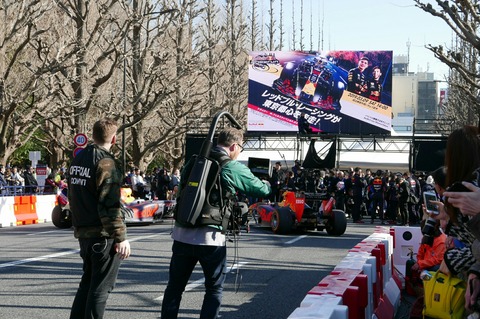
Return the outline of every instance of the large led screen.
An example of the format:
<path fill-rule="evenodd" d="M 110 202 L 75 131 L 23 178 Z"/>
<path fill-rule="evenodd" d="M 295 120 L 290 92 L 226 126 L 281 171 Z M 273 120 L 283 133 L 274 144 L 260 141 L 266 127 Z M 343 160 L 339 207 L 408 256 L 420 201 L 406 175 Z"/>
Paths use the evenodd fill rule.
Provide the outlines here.
<path fill-rule="evenodd" d="M 353 134 L 390 134 L 392 113 L 391 108 L 392 76 L 392 51 L 338 51 L 304 52 L 297 51 L 287 52 L 277 51 L 273 52 L 251 52 L 249 69 L 248 122 L 248 131 L 257 132 L 298 132 L 297 120 L 303 112 L 314 133 Z"/>

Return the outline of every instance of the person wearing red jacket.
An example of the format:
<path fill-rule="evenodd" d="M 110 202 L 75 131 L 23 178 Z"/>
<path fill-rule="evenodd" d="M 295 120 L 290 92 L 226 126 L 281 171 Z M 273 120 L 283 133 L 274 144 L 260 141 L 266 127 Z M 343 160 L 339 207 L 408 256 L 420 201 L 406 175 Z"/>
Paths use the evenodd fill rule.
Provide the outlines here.
<path fill-rule="evenodd" d="M 446 249 L 446 245 L 445 245 L 447 237 L 440 229 L 440 224 L 438 220 L 437 220 L 435 225 L 433 235 L 424 235 L 420 246 L 417 253 L 417 261 L 412 267 L 412 271 L 416 271 L 420 272 L 424 270 L 435 271 L 439 269 L 440 265 L 443 260 Z M 422 228 L 424 227 L 425 219 L 422 223 Z"/>

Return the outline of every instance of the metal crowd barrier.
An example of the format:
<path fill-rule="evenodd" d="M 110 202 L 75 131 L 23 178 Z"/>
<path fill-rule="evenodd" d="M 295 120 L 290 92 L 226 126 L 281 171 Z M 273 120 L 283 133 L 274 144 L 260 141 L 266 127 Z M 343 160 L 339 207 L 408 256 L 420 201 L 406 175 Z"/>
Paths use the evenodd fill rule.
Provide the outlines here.
<path fill-rule="evenodd" d="M 29 186 L 17 185 L 15 186 L 4 186 L 0 187 L 0 197 L 9 196 L 35 195 L 33 194 L 41 195 L 56 194 L 55 190 L 51 190 L 48 186 L 46 191 L 44 186 L 39 186 L 35 187 Z M 35 192 L 31 189 L 36 188 Z"/>

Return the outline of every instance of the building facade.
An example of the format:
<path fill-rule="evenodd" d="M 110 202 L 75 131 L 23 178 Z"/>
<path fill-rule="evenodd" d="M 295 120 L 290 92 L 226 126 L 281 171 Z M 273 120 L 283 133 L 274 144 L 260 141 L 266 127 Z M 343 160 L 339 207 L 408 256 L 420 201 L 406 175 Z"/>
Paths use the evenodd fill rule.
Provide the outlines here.
<path fill-rule="evenodd" d="M 440 90 L 439 85 L 440 81 L 436 81 L 434 77 L 434 73 L 428 72 L 418 72 L 416 73 L 408 71 L 408 58 L 403 55 L 395 56 L 392 68 L 392 111 L 393 115 L 392 124 L 392 128 L 395 132 L 402 133 L 413 133 L 414 127 L 414 123 L 423 123 L 427 124 L 436 118 L 440 113 L 439 100 L 440 102 Z"/>

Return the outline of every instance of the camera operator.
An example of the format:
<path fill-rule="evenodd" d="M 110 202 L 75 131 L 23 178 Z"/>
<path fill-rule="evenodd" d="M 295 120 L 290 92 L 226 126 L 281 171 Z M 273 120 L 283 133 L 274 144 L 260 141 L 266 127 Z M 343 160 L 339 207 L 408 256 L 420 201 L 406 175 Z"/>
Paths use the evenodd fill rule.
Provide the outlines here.
<path fill-rule="evenodd" d="M 222 230 L 222 226 L 208 224 L 195 227 L 185 227 L 176 221 L 172 234 L 173 239 L 172 254 L 169 271 L 169 280 L 165 292 L 161 312 L 161 319 L 177 318 L 182 295 L 195 266 L 199 261 L 205 277 L 205 293 L 200 315 L 202 319 L 217 318 L 221 306 L 223 286 L 226 272 L 226 237 Z M 219 133 L 217 140 L 217 146 L 212 149 L 210 156 L 216 158 L 228 156 L 231 160 L 226 161 L 221 168 L 220 177 L 222 189 L 222 196 L 224 200 L 228 200 L 227 194 L 234 194 L 238 192 L 252 197 L 267 197 L 271 192 L 271 188 L 267 180 L 266 184 L 253 175 L 249 168 L 236 160 L 243 149 L 243 134 L 240 130 L 232 128 L 226 128 Z M 193 165 L 193 161 L 189 161 L 185 166 L 182 172 L 180 189 L 184 188 L 188 178 L 187 174 Z M 221 208 L 217 207 L 210 215 L 221 214 Z M 182 192 L 178 201 L 182 202 Z"/>

